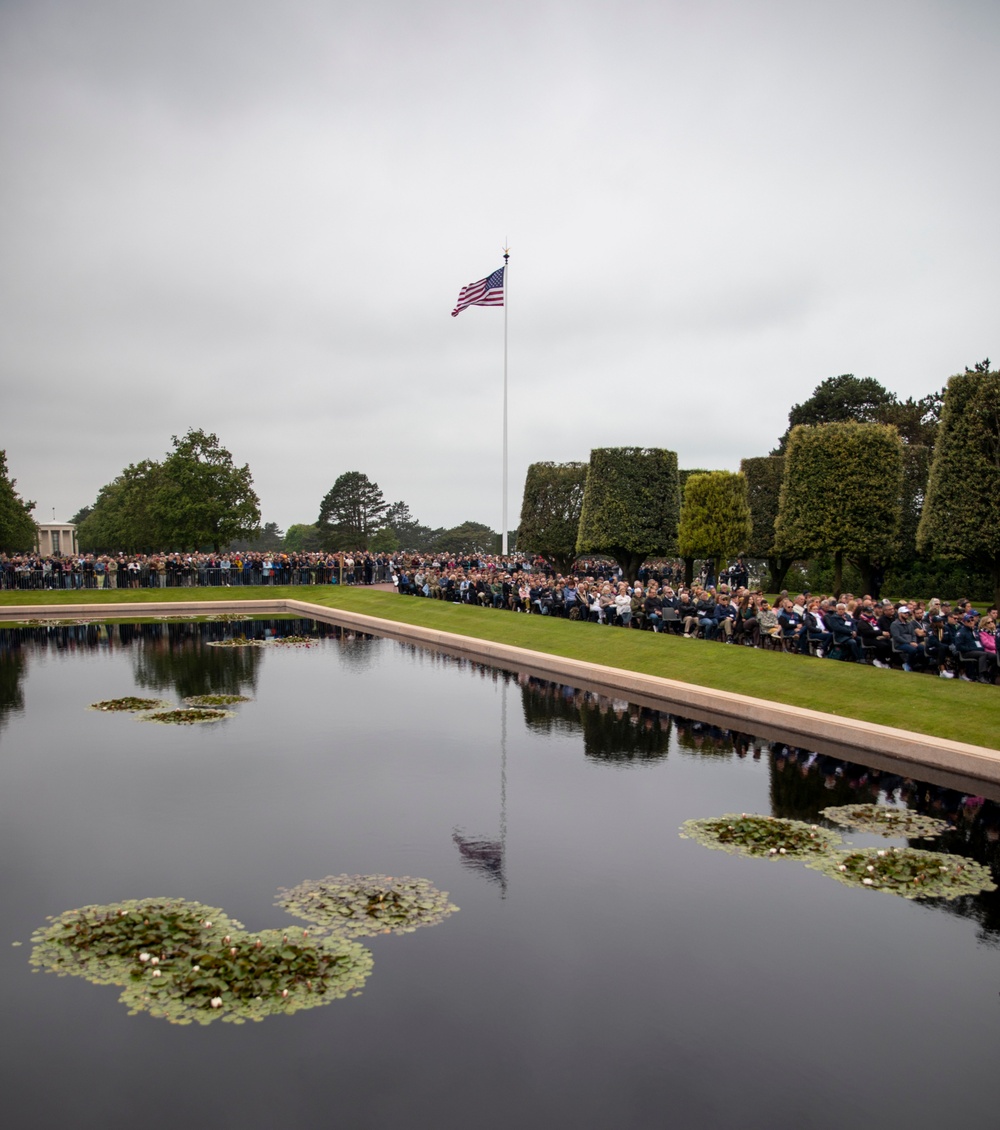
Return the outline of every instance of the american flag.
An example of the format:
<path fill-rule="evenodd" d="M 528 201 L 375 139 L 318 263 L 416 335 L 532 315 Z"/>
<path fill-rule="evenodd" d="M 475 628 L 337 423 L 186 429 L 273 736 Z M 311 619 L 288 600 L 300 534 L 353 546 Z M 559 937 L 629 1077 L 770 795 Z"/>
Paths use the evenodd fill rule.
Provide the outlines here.
<path fill-rule="evenodd" d="M 456 316 L 467 307 L 472 305 L 491 306 L 504 306 L 504 274 L 505 268 L 501 267 L 485 278 L 464 286 L 460 292 L 455 309 L 452 312 L 452 316 Z"/>

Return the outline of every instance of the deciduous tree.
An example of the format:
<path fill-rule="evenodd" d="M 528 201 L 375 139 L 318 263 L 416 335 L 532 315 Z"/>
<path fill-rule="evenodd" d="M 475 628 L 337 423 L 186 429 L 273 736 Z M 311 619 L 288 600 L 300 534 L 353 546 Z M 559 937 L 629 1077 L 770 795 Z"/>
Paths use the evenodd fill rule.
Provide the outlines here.
<path fill-rule="evenodd" d="M 211 547 L 216 551 L 238 539 L 251 539 L 259 532 L 261 514 L 249 466 L 235 467 L 231 453 L 222 447 L 217 436 L 199 429 L 190 429 L 183 437 L 172 436 L 173 451 L 169 453 L 162 466 L 162 477 L 155 501 L 155 513 L 162 527 L 165 543 L 175 549 Z"/>
<path fill-rule="evenodd" d="M 163 465 L 149 459 L 128 466 L 113 480 L 101 488 L 94 504 L 76 530 L 78 543 L 82 551 L 99 553 L 144 552 L 172 548 L 167 540 L 156 506 L 162 481 Z"/>
<path fill-rule="evenodd" d="M 470 520 L 450 529 L 442 531 L 435 537 L 430 547 L 431 552 L 455 554 L 494 554 L 499 552 L 500 542 L 499 534 L 487 525 Z"/>
<path fill-rule="evenodd" d="M 16 489 L 16 480 L 9 477 L 5 451 L 0 449 L 0 551 L 14 552 L 32 549 L 36 538 L 36 526 L 31 517 L 31 512 L 35 507 L 35 502 L 23 500 Z"/>
<path fill-rule="evenodd" d="M 530 465 L 527 471 L 518 532 L 518 546 L 525 551 L 542 555 L 552 562 L 559 572 L 568 572 L 576 555 L 576 545 L 587 473 L 587 464 L 580 462 L 563 463 L 539 462 Z"/>
<path fill-rule="evenodd" d="M 601 553 L 611 555 L 633 581 L 647 556 L 675 553 L 679 507 L 677 454 L 665 449 L 605 448 L 592 450 L 586 482 L 577 543 L 577 553 Z"/>
<path fill-rule="evenodd" d="M 291 552 L 315 552 L 321 549 L 321 538 L 319 530 L 315 524 L 296 523 L 289 526 L 284 536 L 284 547 Z"/>
<path fill-rule="evenodd" d="M 1000 601 L 1000 372 L 977 368 L 952 377 L 947 384 L 941 423 L 917 537 L 919 550 L 948 558 L 963 559 L 987 570 L 992 578 L 995 601 Z"/>

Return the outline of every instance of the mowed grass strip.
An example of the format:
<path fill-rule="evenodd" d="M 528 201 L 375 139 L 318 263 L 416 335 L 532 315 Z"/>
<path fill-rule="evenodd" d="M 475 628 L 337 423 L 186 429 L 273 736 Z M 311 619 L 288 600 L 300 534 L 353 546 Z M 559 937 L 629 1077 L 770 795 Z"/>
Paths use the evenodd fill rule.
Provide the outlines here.
<path fill-rule="evenodd" d="M 827 660 L 822 660 L 680 637 L 474 607 L 368 589 L 321 585 L 223 588 L 189 588 L 0 593 L 0 605 L 154 602 L 271 599 L 292 599 L 576 659 L 678 680 L 688 683 L 996 749 L 1000 727 L 1000 688 Z"/>

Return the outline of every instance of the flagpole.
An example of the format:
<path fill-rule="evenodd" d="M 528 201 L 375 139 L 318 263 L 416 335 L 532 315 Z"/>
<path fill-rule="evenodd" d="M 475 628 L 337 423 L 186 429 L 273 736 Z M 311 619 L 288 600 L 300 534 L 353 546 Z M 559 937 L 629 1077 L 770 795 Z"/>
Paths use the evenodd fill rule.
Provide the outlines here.
<path fill-rule="evenodd" d="M 503 447 L 502 470 L 503 477 L 502 490 L 502 537 L 501 541 L 502 555 L 506 556 L 508 552 L 508 374 L 508 294 L 509 250 L 504 250 L 504 352 L 503 375 Z"/>

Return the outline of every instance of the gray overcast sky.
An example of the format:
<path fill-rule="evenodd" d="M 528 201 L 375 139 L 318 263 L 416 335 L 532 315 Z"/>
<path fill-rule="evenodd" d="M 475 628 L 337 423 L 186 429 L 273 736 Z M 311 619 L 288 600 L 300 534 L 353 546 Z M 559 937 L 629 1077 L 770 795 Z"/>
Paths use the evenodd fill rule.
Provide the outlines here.
<path fill-rule="evenodd" d="M 901 396 L 921 396 L 1000 346 L 998 62 L 1000 7 L 994 0 L 719 0 L 607 3 L 264 0 L 0 0 L 0 448 L 38 520 L 66 519 L 131 462 L 161 456 L 190 425 L 216 432 L 238 463 L 250 463 L 266 521 L 315 521 L 321 498 L 341 472 L 360 469 L 428 526 L 451 526 L 469 518 L 500 528 L 503 310 L 476 307 L 450 318 L 459 288 L 499 267 L 509 240 L 510 520 L 515 526 L 528 463 L 586 459 L 592 446 L 664 446 L 678 451 L 681 467 L 737 468 L 740 457 L 767 453 L 786 424 L 788 409 L 824 379 L 845 372 L 874 377 Z"/>

